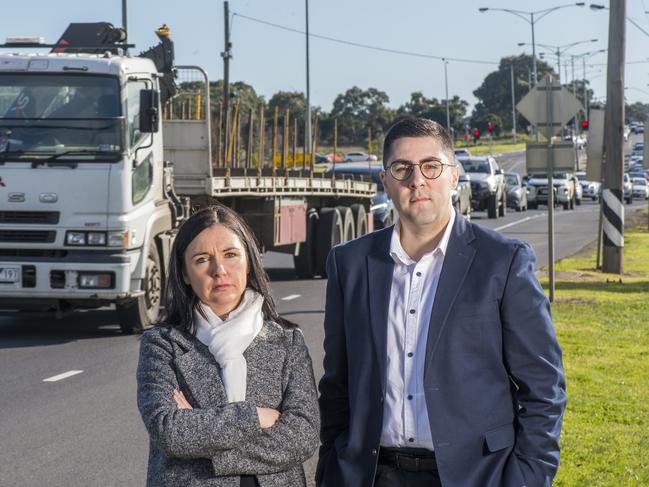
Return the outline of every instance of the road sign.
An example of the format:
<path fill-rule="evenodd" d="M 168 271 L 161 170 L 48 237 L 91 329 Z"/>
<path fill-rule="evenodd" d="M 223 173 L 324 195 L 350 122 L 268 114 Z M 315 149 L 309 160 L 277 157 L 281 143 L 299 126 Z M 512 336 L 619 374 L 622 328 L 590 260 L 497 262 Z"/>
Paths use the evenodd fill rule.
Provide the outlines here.
<path fill-rule="evenodd" d="M 554 135 L 558 133 L 562 126 L 575 116 L 578 111 L 584 109 L 577 98 L 557 81 L 547 74 L 516 106 L 517 110 L 529 121 L 537 127 L 546 129 L 546 135 Z M 548 102 L 548 96 L 551 96 L 551 103 Z"/>
<path fill-rule="evenodd" d="M 571 142 L 560 143 L 556 143 L 551 146 L 553 153 L 553 172 L 559 172 L 565 171 L 570 172 L 574 172 L 576 166 L 574 146 Z M 528 174 L 534 172 L 547 173 L 549 156 L 548 158 L 549 147 L 545 144 L 533 144 L 529 143 L 526 148 L 526 169 Z"/>

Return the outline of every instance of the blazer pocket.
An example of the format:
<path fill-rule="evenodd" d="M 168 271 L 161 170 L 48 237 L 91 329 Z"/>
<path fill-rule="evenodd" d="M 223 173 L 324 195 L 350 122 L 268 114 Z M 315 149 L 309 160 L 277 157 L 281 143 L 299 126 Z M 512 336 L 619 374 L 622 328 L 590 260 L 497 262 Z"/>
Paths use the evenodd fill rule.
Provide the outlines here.
<path fill-rule="evenodd" d="M 515 435 L 514 426 L 511 424 L 507 424 L 488 431 L 485 434 L 485 444 L 489 452 L 495 452 L 513 446 L 515 442 Z"/>

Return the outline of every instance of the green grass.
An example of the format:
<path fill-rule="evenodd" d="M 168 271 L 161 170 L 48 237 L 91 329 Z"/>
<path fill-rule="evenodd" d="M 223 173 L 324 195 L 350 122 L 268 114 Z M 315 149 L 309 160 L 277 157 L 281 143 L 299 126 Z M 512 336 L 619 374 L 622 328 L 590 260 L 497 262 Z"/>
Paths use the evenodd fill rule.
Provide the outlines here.
<path fill-rule="evenodd" d="M 623 259 L 624 275 L 595 272 L 595 255 L 565 259 L 556 265 L 555 301 L 553 311 L 557 334 L 563 350 L 564 365 L 567 378 L 568 402 L 561 439 L 561 462 L 555 486 L 634 486 L 649 485 L 649 234 L 646 223 L 626 232 Z M 547 288 L 547 278 L 541 283 Z"/>
<path fill-rule="evenodd" d="M 511 136 L 494 138 L 491 145 L 487 136 L 483 136 L 476 145 L 471 142 L 467 145 L 463 139 L 456 139 L 455 144 L 456 148 L 468 148 L 472 155 L 477 155 L 498 154 L 525 150 L 526 143 L 531 142 L 535 142 L 535 137 L 524 134 L 517 134 L 517 142 L 515 145 Z"/>

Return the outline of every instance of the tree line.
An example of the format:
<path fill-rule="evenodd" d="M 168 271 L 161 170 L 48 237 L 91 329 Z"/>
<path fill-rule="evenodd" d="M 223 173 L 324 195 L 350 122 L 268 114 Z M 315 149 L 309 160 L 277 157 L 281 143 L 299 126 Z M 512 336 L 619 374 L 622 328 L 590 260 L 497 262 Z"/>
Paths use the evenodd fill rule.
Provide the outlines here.
<path fill-rule="evenodd" d="M 377 88 L 371 87 L 365 89 L 355 86 L 336 96 L 329 111 L 317 106 L 312 107 L 312 115 L 318 117 L 318 144 L 333 145 L 335 119 L 337 126 L 337 141 L 339 145 L 354 145 L 367 146 L 369 128 L 375 144 L 382 141 L 384 131 L 397 119 L 409 116 L 415 116 L 428 118 L 447 126 L 446 99 L 433 97 L 429 98 L 420 91 L 411 93 L 410 99 L 397 108 L 389 107 L 390 99 L 387 93 Z M 514 100 L 516 104 L 529 92 L 532 82 L 533 65 L 531 56 L 523 54 L 501 58 L 497 69 L 487 75 L 473 93 L 478 101 L 469 115 L 468 111 L 469 103 L 455 94 L 449 101 L 449 113 L 450 125 L 457 137 L 462 137 L 466 128 L 486 131 L 487 122 L 494 124 L 496 133 L 510 133 L 512 128 L 512 94 L 511 69 L 514 76 Z M 282 118 L 287 109 L 292 123 L 296 122 L 303 128 L 306 109 L 306 99 L 304 93 L 297 91 L 279 91 L 268 99 L 256 93 L 254 87 L 241 81 L 230 84 L 231 104 L 237 103 L 244 117 L 252 111 L 258 113 L 260 105 L 265 106 L 265 118 L 272 121 L 276 108 Z M 213 113 L 217 112 L 223 101 L 223 80 L 210 82 L 210 99 Z M 584 86 L 588 100 L 593 97 L 588 80 L 577 80 L 566 85 L 584 105 Z M 547 74 L 557 77 L 553 67 L 542 60 L 537 60 L 538 80 Z M 189 93 L 196 88 L 196 83 L 179 83 L 180 93 Z M 516 121 L 519 131 L 528 126 L 529 122 L 516 111 Z"/>

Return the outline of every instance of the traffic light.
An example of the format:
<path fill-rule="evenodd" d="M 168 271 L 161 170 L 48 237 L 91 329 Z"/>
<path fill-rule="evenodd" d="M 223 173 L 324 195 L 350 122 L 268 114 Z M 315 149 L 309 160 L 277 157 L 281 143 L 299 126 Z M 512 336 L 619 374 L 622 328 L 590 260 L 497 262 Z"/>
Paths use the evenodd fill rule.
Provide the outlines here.
<path fill-rule="evenodd" d="M 494 124 L 490 121 L 488 121 L 487 124 L 487 129 L 489 133 L 489 134 L 493 134 L 494 128 Z"/>
<path fill-rule="evenodd" d="M 589 122 L 586 120 L 582 120 L 581 123 L 581 127 L 583 131 L 588 130 L 589 126 Z"/>
<path fill-rule="evenodd" d="M 473 130 L 474 144 L 475 142 L 476 144 L 480 137 L 480 133 L 478 129 L 475 129 Z"/>

